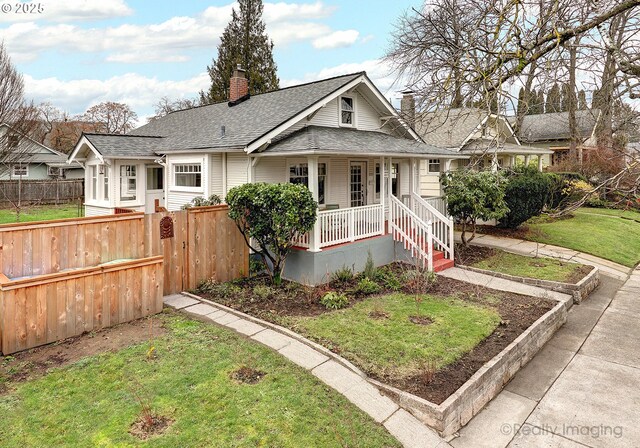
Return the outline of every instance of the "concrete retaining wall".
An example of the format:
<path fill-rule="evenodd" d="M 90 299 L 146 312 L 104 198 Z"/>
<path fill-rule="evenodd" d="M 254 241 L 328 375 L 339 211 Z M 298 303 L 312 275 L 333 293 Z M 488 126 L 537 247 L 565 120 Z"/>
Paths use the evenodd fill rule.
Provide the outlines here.
<path fill-rule="evenodd" d="M 443 437 L 451 436 L 472 419 L 492 399 L 499 394 L 504 386 L 542 347 L 565 322 L 570 304 L 561 302 L 540 318 L 527 330 L 502 351 L 480 369 L 462 386 L 444 402 L 439 405 L 374 380 L 369 380 L 392 398 L 401 406 L 409 411 L 426 424 L 436 430 Z"/>
<path fill-rule="evenodd" d="M 517 282 L 571 295 L 573 295 L 574 303 L 578 304 L 588 297 L 591 292 L 599 285 L 600 281 L 599 269 L 594 267 L 587 276 L 586 276 L 576 284 L 537 279 L 517 276 L 492 271 L 464 265 L 457 265 L 457 267 L 463 269 Z"/>

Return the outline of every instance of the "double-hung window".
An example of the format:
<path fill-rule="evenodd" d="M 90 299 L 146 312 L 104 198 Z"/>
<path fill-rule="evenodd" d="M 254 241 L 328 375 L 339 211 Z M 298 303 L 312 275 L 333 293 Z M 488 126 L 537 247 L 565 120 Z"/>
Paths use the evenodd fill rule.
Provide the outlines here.
<path fill-rule="evenodd" d="M 109 170 L 110 170 L 109 166 L 104 165 L 106 166 L 103 166 L 103 200 L 108 201 L 109 199 Z"/>
<path fill-rule="evenodd" d="M 289 182 L 295 184 L 300 184 L 308 187 L 309 183 L 308 163 L 300 163 L 298 164 L 289 165 Z M 326 163 L 318 163 L 318 204 L 325 204 L 327 169 Z"/>
<path fill-rule="evenodd" d="M 431 173 L 439 173 L 441 168 L 441 164 L 440 159 L 429 159 L 428 162 L 428 172 Z"/>
<path fill-rule="evenodd" d="M 202 165 L 199 163 L 188 163 L 183 164 L 174 164 L 174 185 L 178 187 L 201 188 L 202 186 Z"/>
<path fill-rule="evenodd" d="M 28 177 L 29 173 L 28 166 L 27 164 L 16 164 L 12 166 L 12 173 L 13 177 Z"/>
<path fill-rule="evenodd" d="M 342 126 L 353 126 L 354 124 L 355 113 L 354 104 L 354 99 L 351 97 L 346 97 L 344 96 L 340 98 L 340 122 Z"/>
<path fill-rule="evenodd" d="M 120 168 L 120 179 L 121 183 L 120 194 L 120 201 L 132 201 L 136 200 L 137 194 L 137 188 L 136 165 L 121 165 Z"/>

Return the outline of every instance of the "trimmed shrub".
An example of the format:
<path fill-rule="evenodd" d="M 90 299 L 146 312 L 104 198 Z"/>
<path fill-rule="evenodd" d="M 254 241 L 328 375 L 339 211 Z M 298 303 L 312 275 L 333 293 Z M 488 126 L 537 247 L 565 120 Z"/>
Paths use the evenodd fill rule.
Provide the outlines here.
<path fill-rule="evenodd" d="M 182 209 L 185 210 L 193 207 L 197 207 L 212 206 L 221 204 L 221 199 L 217 194 L 213 194 L 206 199 L 203 197 L 197 197 L 193 198 L 191 202 L 182 206 Z"/>

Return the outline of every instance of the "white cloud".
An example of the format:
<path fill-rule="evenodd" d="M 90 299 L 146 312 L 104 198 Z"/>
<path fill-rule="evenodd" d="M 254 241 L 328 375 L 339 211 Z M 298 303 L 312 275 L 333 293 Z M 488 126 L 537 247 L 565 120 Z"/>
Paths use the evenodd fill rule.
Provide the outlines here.
<path fill-rule="evenodd" d="M 402 96 L 397 92 L 405 86 L 402 80 L 398 80 L 390 65 L 385 61 L 381 59 L 375 59 L 359 62 L 347 63 L 325 68 L 320 71 L 306 74 L 303 79 L 296 79 L 282 80 L 281 84 L 286 87 L 297 84 L 353 73 L 366 71 L 368 76 L 380 91 L 388 98 L 399 98 Z"/>
<path fill-rule="evenodd" d="M 30 6 L 26 6 L 27 10 L 20 9 L 20 12 L 16 9 L 17 3 L 12 1 L 3 2 L 11 7 L 11 11 L 0 14 L 0 23 L 5 22 L 15 23 L 42 20 L 57 22 L 100 20 L 127 16 L 132 14 L 133 10 L 126 4 L 124 0 L 102 0 L 98 1 L 76 0 L 50 0 L 39 2 L 29 2 Z M 41 10 L 37 9 L 41 6 Z"/>
<path fill-rule="evenodd" d="M 358 40 L 359 32 L 355 30 L 345 30 L 343 31 L 336 31 L 324 36 L 315 39 L 312 44 L 315 49 L 330 49 L 347 47 L 353 44 Z"/>
<path fill-rule="evenodd" d="M 153 106 L 161 97 L 166 96 L 173 98 L 189 98 L 196 97 L 199 91 L 208 87 L 211 82 L 207 73 L 202 73 L 189 79 L 174 81 L 165 81 L 152 77 L 146 77 L 138 74 L 130 73 L 103 80 L 91 79 L 64 81 L 54 78 L 37 79 L 25 74 L 25 89 L 28 96 L 36 102 L 48 101 L 73 114 L 82 113 L 92 105 L 105 101 L 123 102 L 129 105 L 142 116 L 153 112 Z"/>
<path fill-rule="evenodd" d="M 0 40 L 4 40 L 6 47 L 16 62 L 23 62 L 37 59 L 41 52 L 56 50 L 62 52 L 93 53 L 104 53 L 104 59 L 109 62 L 135 63 L 156 62 L 184 62 L 190 58 L 183 53 L 185 49 L 203 48 L 212 49 L 219 43 L 219 37 L 231 16 L 231 9 L 238 4 L 232 3 L 219 7 L 209 7 L 194 17 L 177 16 L 161 23 L 141 25 L 126 24 L 108 27 L 89 27 L 65 23 L 53 24 L 34 21 L 13 23 L 0 30 Z M 277 45 L 286 45 L 292 42 L 311 41 L 315 48 L 335 48 L 353 45 L 358 39 L 359 33 L 354 30 L 334 31 L 327 25 L 312 21 L 330 16 L 335 9 L 319 1 L 311 4 L 283 3 L 265 3 L 264 14 L 268 34 Z M 70 4 L 83 3 L 76 12 L 77 17 L 95 17 L 130 13 L 128 6 L 121 0 L 103 0 L 99 2 L 72 0 Z M 65 9 L 61 3 L 55 3 L 57 14 L 49 13 L 53 19 L 60 21 L 71 20 L 70 8 Z M 89 3 L 102 5 L 91 10 Z"/>

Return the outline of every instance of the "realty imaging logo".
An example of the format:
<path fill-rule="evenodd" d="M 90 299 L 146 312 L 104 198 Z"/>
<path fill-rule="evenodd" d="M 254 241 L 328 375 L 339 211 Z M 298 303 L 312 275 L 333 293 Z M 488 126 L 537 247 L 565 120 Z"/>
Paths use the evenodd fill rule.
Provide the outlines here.
<path fill-rule="evenodd" d="M 604 438 L 609 437 L 619 439 L 623 437 L 623 429 L 621 426 L 597 425 L 570 425 L 566 424 L 560 425 L 552 425 L 544 424 L 537 426 L 505 423 L 501 427 L 500 432 L 505 435 L 514 435 L 518 434 L 522 436 L 533 436 L 554 434 L 570 438 L 573 436 L 587 436 L 594 439 Z"/>

